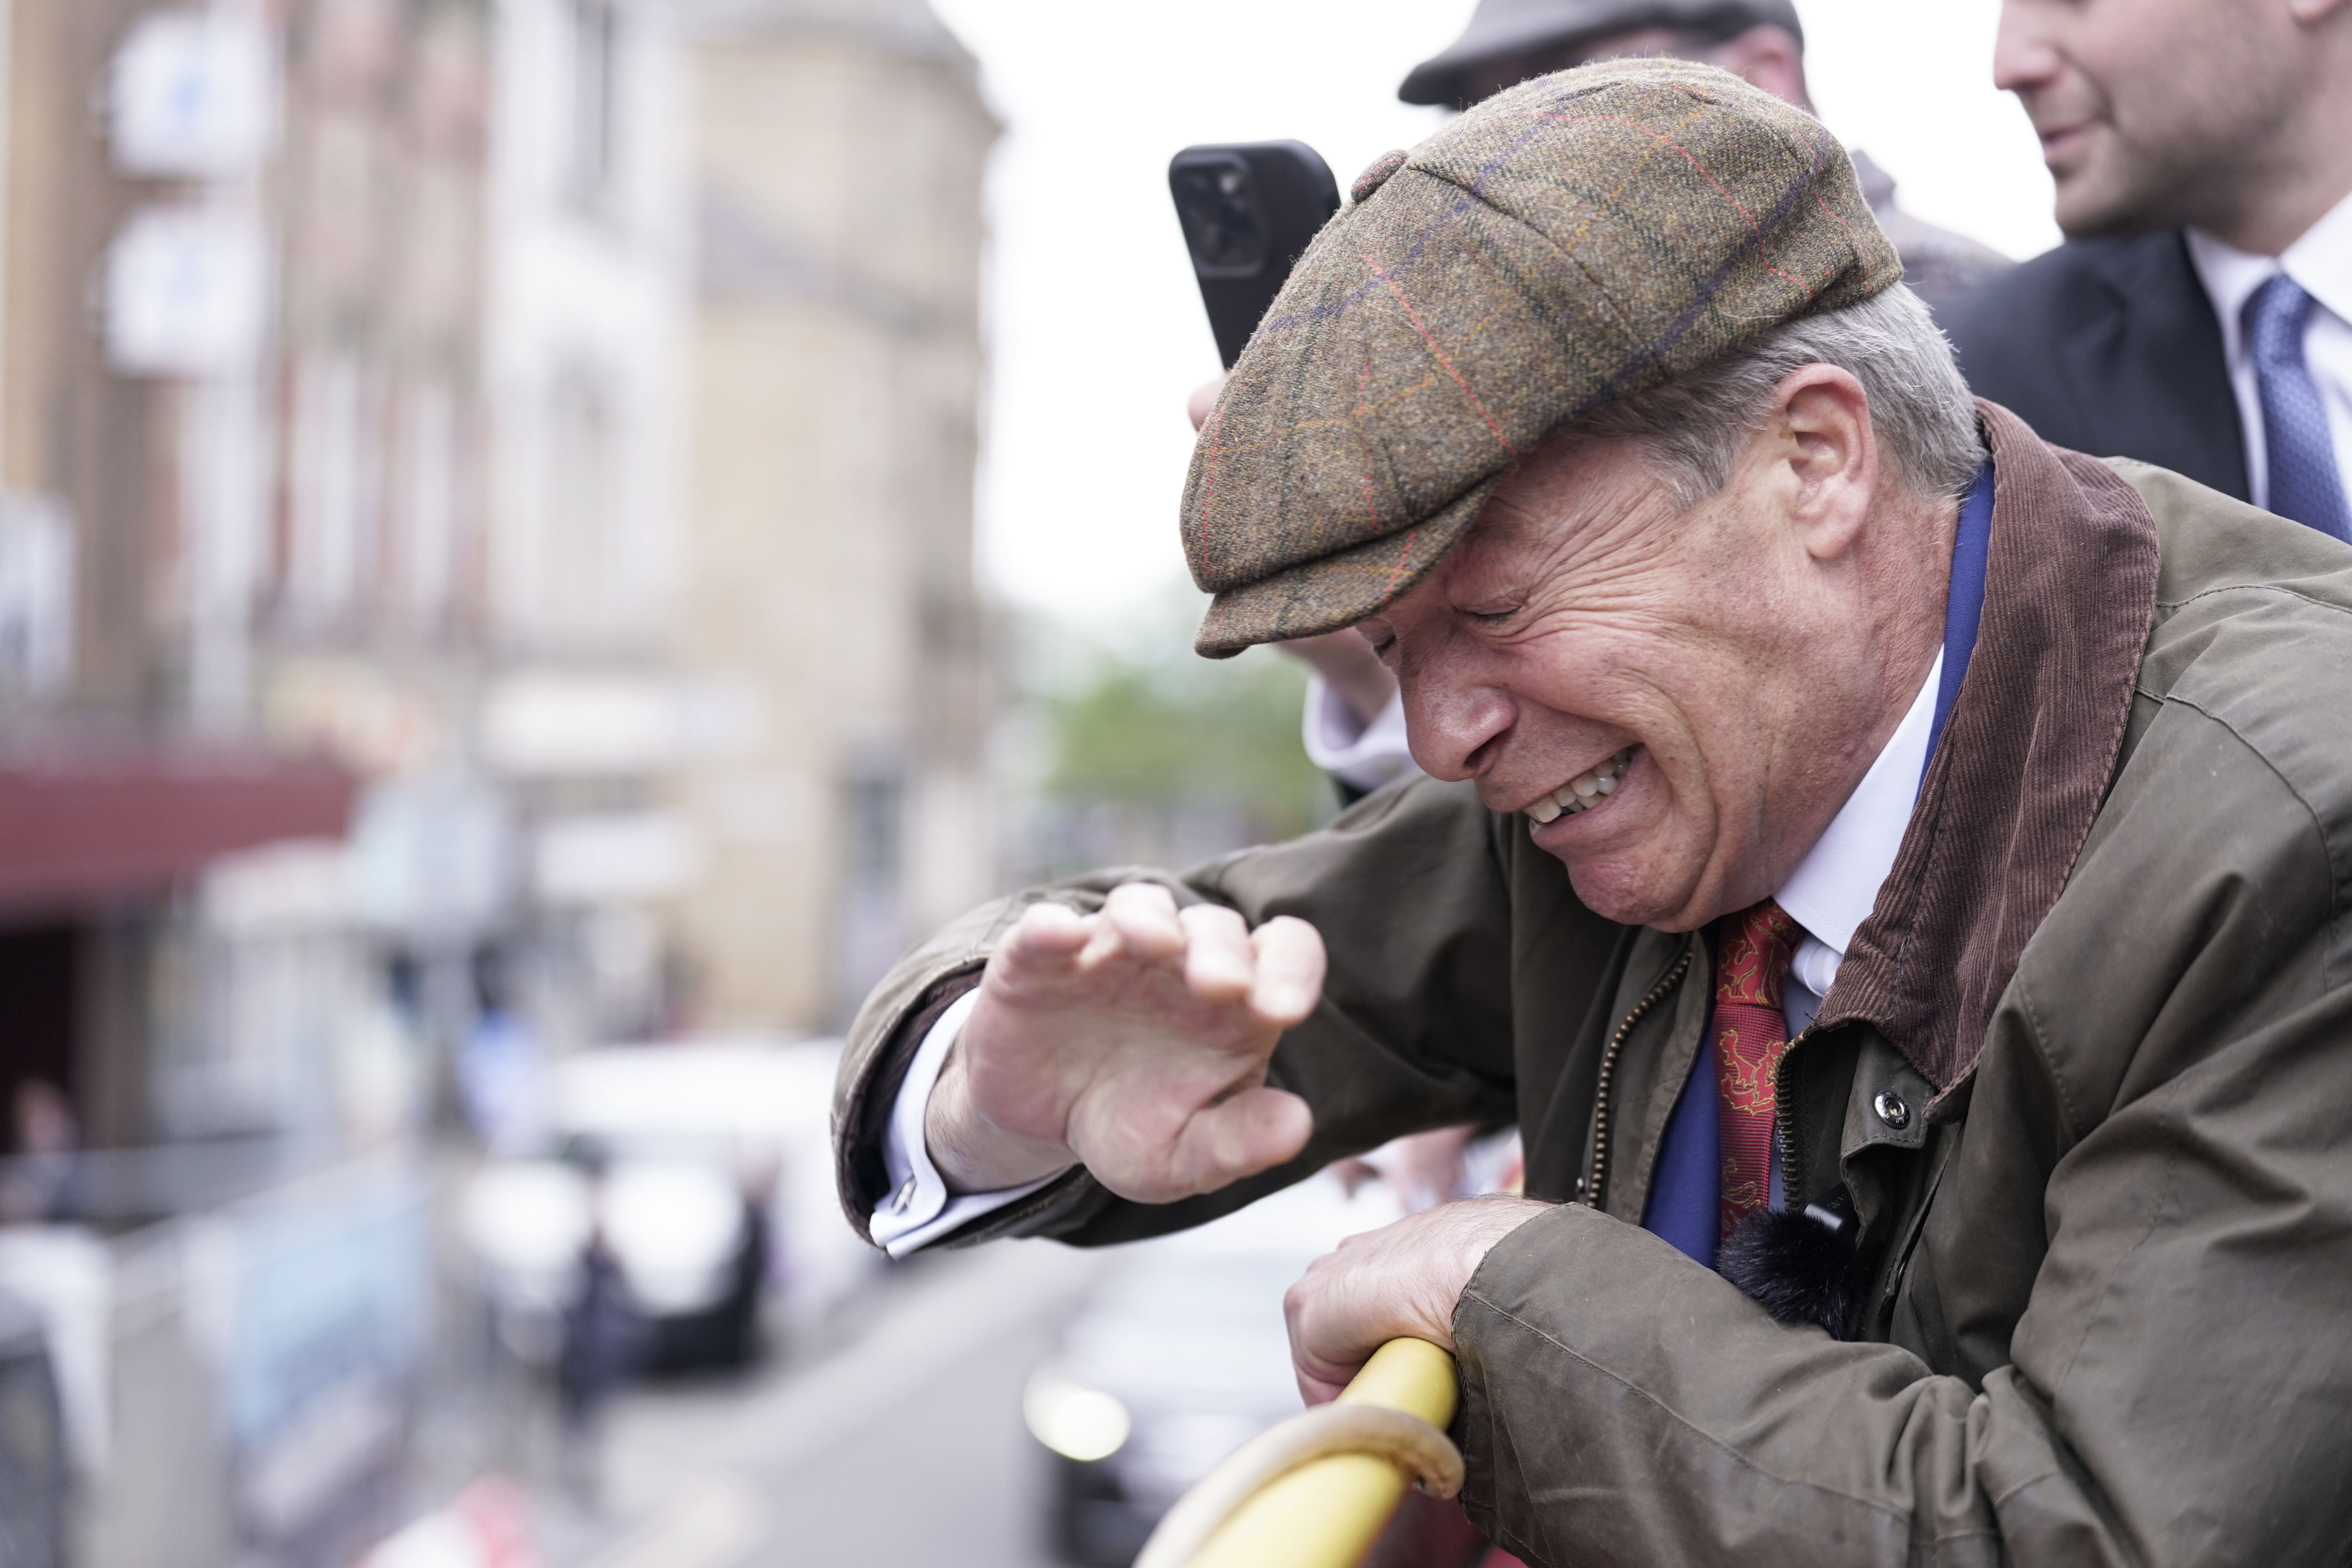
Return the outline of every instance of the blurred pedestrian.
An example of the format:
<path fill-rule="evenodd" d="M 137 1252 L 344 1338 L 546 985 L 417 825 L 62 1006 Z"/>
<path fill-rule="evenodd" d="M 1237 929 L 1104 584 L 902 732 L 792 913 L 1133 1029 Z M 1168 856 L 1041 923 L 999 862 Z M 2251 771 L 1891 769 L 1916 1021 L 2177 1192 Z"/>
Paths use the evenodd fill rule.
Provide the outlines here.
<path fill-rule="evenodd" d="M 456 1070 L 459 1098 L 469 1123 L 486 1150 L 506 1157 L 537 1153 L 550 1138 L 550 1088 L 545 1049 L 537 1032 L 516 1004 L 507 960 L 495 949 L 484 948 L 475 958 L 476 1017 L 457 1053 Z"/>
<path fill-rule="evenodd" d="M 556 1367 L 559 1426 L 559 1468 L 565 1487 L 583 1504 L 593 1508 L 601 1502 L 600 1438 L 603 1413 L 611 1399 L 639 1369 L 650 1346 L 651 1329 L 628 1295 L 624 1271 L 604 1233 L 601 1215 L 604 1189 L 604 1170 L 590 1169 L 591 1212 L 598 1215 L 582 1251 L 577 1289 L 563 1312 L 562 1340 Z"/>
<path fill-rule="evenodd" d="M 2091 454 L 2137 457 L 2339 537 L 2352 537 L 2343 459 L 2352 448 L 2352 4 L 2336 0 L 2006 0 L 1995 62 L 1996 82 L 2017 95 L 2040 135 L 2066 244 L 1980 286 L 1943 314 L 1973 390 L 2022 415 L 2046 440 Z"/>
<path fill-rule="evenodd" d="M 18 1084 L 11 1100 L 15 1152 L 0 1177 L 0 1224 L 42 1224 L 61 1219 L 72 1208 L 71 1196 L 79 1139 L 78 1121 L 68 1096 L 52 1083 L 30 1078 Z"/>

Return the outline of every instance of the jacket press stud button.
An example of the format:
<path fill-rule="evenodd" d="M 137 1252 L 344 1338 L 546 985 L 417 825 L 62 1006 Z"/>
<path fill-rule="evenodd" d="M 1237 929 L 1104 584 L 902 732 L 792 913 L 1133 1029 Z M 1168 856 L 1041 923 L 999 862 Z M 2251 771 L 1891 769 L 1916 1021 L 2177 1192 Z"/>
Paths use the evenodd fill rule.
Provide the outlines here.
<path fill-rule="evenodd" d="M 1873 1102 L 1874 1111 L 1883 1123 L 1891 1130 L 1899 1131 L 1907 1127 L 1911 1120 L 1911 1110 L 1904 1100 L 1891 1090 L 1881 1090 L 1875 1096 Z"/>

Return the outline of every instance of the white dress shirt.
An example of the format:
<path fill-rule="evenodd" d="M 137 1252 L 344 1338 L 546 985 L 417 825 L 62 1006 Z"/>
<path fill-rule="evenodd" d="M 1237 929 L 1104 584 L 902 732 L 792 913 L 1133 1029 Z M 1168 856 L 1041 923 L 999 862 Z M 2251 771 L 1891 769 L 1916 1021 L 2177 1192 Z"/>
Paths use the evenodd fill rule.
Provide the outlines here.
<path fill-rule="evenodd" d="M 1832 984 L 1854 931 L 1868 916 L 1893 866 L 1913 809 L 1926 762 L 1943 662 L 1940 651 L 1895 731 L 1824 832 L 1775 894 L 1782 908 L 1807 933 L 1793 960 L 1783 1003 L 1792 1035 L 1809 1025 Z M 978 997 L 976 988 L 948 1009 L 925 1037 L 900 1089 L 885 1135 L 883 1155 L 892 1191 L 870 1217 L 872 1237 L 894 1258 L 904 1257 L 980 1216 L 1040 1189 L 1051 1177 L 1003 1191 L 951 1196 L 928 1152 L 924 1129 L 929 1097 L 950 1048 Z"/>
<path fill-rule="evenodd" d="M 928 1150 L 925 1125 L 929 1101 L 951 1045 L 980 998 L 977 986 L 952 1004 L 935 1023 L 919 1047 L 898 1095 L 884 1138 L 884 1163 L 893 1189 L 870 1217 L 872 1239 L 894 1258 L 904 1257 L 974 1219 L 1045 1186 L 1052 1175 L 1014 1188 L 960 1195 L 950 1194 Z"/>
<path fill-rule="evenodd" d="M 2304 336 L 2305 363 L 2326 407 L 2338 474 L 2352 500 L 2352 197 L 2347 197 L 2276 258 L 2247 254 L 2198 230 L 2188 230 L 2187 241 L 2193 265 L 2220 321 L 2226 360 L 2243 431 L 2250 497 L 2256 506 L 2268 505 L 2267 448 L 2255 370 L 2242 319 L 2247 300 L 2272 276 L 2284 270 L 2316 301 Z"/>
<path fill-rule="evenodd" d="M 1368 726 L 1320 674 L 1310 677 L 1303 720 L 1303 740 L 1308 758 L 1318 767 L 1356 789 L 1369 793 L 1402 776 L 1420 772 L 1410 754 L 1401 691 L 1393 691 L 1379 715 Z"/>
<path fill-rule="evenodd" d="M 1872 911 L 1879 890 L 1893 868 L 1922 782 L 1944 662 L 1940 649 L 1904 719 L 1840 811 L 1774 895 L 1780 907 L 1807 933 L 1793 957 L 1783 1005 L 1792 1037 L 1811 1023 L 1832 984 L 1854 932 Z"/>

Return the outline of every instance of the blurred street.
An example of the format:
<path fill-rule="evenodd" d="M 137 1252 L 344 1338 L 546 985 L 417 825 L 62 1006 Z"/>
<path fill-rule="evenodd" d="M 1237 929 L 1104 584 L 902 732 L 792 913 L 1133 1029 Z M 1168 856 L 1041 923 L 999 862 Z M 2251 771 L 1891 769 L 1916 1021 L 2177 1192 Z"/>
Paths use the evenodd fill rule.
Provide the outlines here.
<path fill-rule="evenodd" d="M 842 1342 L 814 1362 L 774 1366 L 751 1381 L 642 1387 L 615 1401 L 604 1437 L 605 1511 L 600 1519 L 552 1489 L 534 1500 L 549 1568 L 757 1568 L 886 1562 L 897 1568 L 1045 1568 L 1054 1561 L 1042 1539 L 1045 1457 L 1022 1430 L 1021 1387 L 1102 1268 L 1101 1258 L 1038 1243 L 936 1258 L 909 1271 Z"/>

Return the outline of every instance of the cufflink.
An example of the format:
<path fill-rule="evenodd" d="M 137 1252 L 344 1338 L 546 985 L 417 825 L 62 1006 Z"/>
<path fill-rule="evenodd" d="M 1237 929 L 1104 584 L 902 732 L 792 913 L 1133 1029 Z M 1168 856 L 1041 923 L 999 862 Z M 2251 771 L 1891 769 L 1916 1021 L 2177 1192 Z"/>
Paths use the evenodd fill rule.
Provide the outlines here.
<path fill-rule="evenodd" d="M 893 1214 L 905 1215 L 918 1194 L 918 1178 L 911 1173 L 897 1191 L 890 1201 Z"/>

